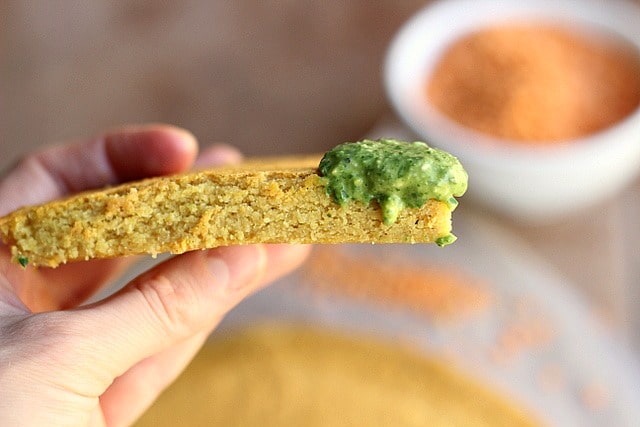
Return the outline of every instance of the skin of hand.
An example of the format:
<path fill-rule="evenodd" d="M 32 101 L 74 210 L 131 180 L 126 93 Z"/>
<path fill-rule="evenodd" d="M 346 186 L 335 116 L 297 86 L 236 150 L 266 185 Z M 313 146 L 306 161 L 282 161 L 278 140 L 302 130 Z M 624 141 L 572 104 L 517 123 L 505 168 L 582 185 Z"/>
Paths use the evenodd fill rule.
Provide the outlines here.
<path fill-rule="evenodd" d="M 10 254 L 7 246 L 0 246 L 0 426 L 125 426 L 135 421 L 186 366 L 224 315 L 245 297 L 292 270 L 304 260 L 309 247 L 289 245 L 247 245 L 192 252 L 174 257 L 137 277 L 112 296 L 92 304 L 80 305 L 129 266 L 135 258 L 100 260 L 68 264 L 55 269 L 22 268 L 10 262 Z M 24 158 L 0 180 L 0 217 L 23 205 L 41 203 L 81 191 L 146 177 L 182 172 L 190 168 L 239 161 L 240 154 L 229 146 L 214 146 L 197 157 L 196 139 L 186 131 L 166 125 L 146 125 L 118 129 L 90 139 L 52 147 Z"/>

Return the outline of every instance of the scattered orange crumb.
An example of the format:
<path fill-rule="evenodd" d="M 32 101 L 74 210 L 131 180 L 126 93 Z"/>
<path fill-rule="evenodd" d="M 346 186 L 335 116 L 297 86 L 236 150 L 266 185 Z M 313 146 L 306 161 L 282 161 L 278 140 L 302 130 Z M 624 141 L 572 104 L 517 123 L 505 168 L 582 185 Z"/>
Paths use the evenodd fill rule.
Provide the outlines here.
<path fill-rule="evenodd" d="M 505 322 L 503 328 L 498 335 L 494 346 L 490 351 L 490 356 L 494 362 L 503 364 L 512 360 L 525 352 L 540 349 L 551 344 L 554 340 L 556 336 L 555 330 L 552 324 L 548 322 L 545 318 L 536 314 L 529 301 L 525 300 L 516 303 L 516 309 L 513 314 L 513 318 Z"/>
<path fill-rule="evenodd" d="M 581 391 L 581 400 L 586 408 L 593 411 L 600 411 L 605 409 L 609 406 L 611 399 L 611 392 L 605 385 L 598 382 L 594 382 L 586 385 Z"/>
<path fill-rule="evenodd" d="M 506 352 L 513 354 L 529 348 L 538 348 L 550 342 L 553 337 L 553 331 L 546 322 L 540 319 L 532 319 L 528 321 L 521 321 L 512 325 L 507 326 L 500 338 L 500 344 Z"/>
<path fill-rule="evenodd" d="M 489 306 L 493 298 L 487 287 L 482 285 L 479 280 L 466 275 L 459 270 L 430 266 L 420 266 L 404 261 L 389 261 L 352 255 L 336 247 L 326 248 L 317 246 L 308 260 L 303 271 L 314 288 L 322 291 L 336 293 L 363 301 L 372 301 L 395 307 L 401 307 L 442 320 L 452 320 L 464 318 L 484 310 Z"/>

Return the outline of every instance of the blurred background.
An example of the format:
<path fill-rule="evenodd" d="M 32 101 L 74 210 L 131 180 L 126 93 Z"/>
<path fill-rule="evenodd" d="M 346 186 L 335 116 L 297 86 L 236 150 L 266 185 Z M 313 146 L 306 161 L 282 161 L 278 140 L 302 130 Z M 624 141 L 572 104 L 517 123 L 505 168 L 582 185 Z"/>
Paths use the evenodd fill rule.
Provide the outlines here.
<path fill-rule="evenodd" d="M 49 2 L 8 0 L 0 3 L 2 52 L 2 139 L 0 167 L 5 166 L 23 152 L 50 142 L 92 134 L 102 129 L 124 123 L 165 122 L 189 128 L 204 145 L 220 140 L 233 144 L 249 154 L 318 151 L 337 142 L 361 137 L 388 108 L 381 85 L 381 63 L 392 34 L 424 1 L 356 1 L 326 3 L 306 1 L 266 2 L 240 1 L 234 2 L 195 0 L 175 2 L 149 0 L 92 2 L 76 1 Z"/>
<path fill-rule="evenodd" d="M 382 85 L 382 64 L 393 35 L 407 19 L 428 2 L 421 0 L 354 0 L 346 2 L 282 1 L 278 2 L 185 0 L 178 2 L 146 0 L 100 1 L 65 0 L 56 2 L 33 0 L 2 0 L 0 10 L 0 171 L 5 170 L 28 151 L 53 143 L 92 135 L 103 129 L 127 123 L 166 122 L 191 130 L 203 146 L 220 141 L 234 145 L 249 155 L 320 152 L 343 141 L 360 139 L 382 124 L 397 123 Z M 636 182 L 625 191 L 591 209 L 553 223 L 528 226 L 461 202 L 462 215 L 483 217 L 519 241 L 558 276 L 588 304 L 597 320 L 621 337 L 625 346 L 640 349 L 640 234 L 637 220 L 640 216 L 640 182 Z"/>

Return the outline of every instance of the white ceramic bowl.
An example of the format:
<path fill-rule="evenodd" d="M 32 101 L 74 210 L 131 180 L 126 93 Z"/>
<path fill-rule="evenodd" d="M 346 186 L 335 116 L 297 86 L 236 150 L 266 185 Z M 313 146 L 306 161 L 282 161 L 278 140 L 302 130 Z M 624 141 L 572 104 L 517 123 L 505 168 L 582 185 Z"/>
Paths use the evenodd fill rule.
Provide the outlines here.
<path fill-rule="evenodd" d="M 497 23 L 526 19 L 531 22 L 551 22 L 592 26 L 619 35 L 640 50 L 640 7 L 635 4 L 614 0 L 447 0 L 434 3 L 424 8 L 405 24 L 391 44 L 385 63 L 385 84 L 390 101 L 400 116 L 415 133 L 426 141 L 459 157 L 469 174 L 468 197 L 501 212 L 524 221 L 545 222 L 591 206 L 596 202 L 613 196 L 632 180 L 640 169 L 640 109 L 608 129 L 579 140 L 561 142 L 544 147 L 528 146 L 514 142 L 506 143 L 462 127 L 429 105 L 424 95 L 424 84 L 435 64 L 449 43 L 468 32 Z"/>

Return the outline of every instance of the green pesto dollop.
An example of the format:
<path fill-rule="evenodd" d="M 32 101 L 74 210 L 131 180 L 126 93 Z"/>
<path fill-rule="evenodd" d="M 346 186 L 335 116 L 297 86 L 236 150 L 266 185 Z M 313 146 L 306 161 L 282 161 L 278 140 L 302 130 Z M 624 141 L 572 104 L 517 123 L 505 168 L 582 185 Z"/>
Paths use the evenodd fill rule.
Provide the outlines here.
<path fill-rule="evenodd" d="M 433 148 L 422 142 L 406 142 L 389 139 L 382 139 L 345 143 L 337 146 L 325 154 L 319 165 L 319 173 L 327 179 L 326 190 L 338 204 L 343 205 L 353 200 L 368 204 L 374 200 L 378 202 L 382 210 L 383 222 L 388 225 L 396 221 L 399 213 L 406 207 L 415 208 L 421 207 L 431 198 L 447 203 L 452 210 L 458 205 L 455 197 L 463 195 L 467 188 L 467 174 L 458 160 L 449 153 Z M 449 240 L 443 244 L 451 243 Z"/>

